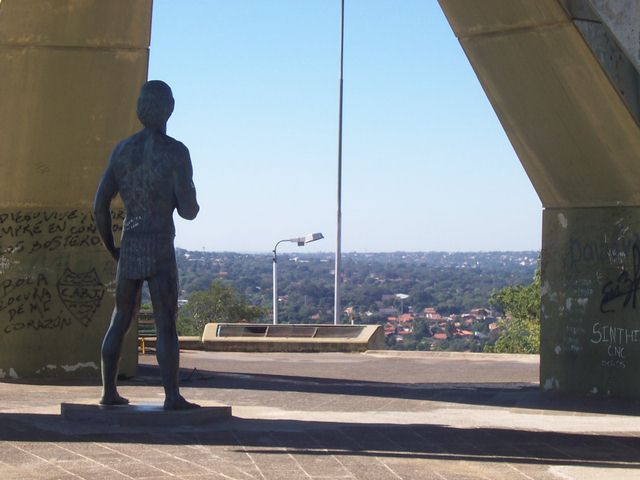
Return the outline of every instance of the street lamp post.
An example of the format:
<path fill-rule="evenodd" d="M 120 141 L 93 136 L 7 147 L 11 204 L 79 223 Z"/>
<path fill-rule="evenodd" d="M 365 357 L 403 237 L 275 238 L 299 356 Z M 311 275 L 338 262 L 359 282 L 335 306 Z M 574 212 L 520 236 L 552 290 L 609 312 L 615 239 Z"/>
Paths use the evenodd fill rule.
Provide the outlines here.
<path fill-rule="evenodd" d="M 409 298 L 409 295 L 401 293 L 398 293 L 394 296 L 396 296 L 396 298 L 400 299 L 400 315 L 404 314 L 403 313 L 403 303 L 405 299 Z"/>
<path fill-rule="evenodd" d="M 396 298 L 400 299 L 400 312 L 397 317 L 396 328 L 396 332 L 401 332 L 401 321 L 401 317 L 403 313 L 403 303 L 405 299 L 409 298 L 409 295 L 402 293 L 396 293 L 395 296 Z"/>
<path fill-rule="evenodd" d="M 273 323 L 274 325 L 278 323 L 278 305 L 277 282 L 277 248 L 280 243 L 287 242 L 297 243 L 299 247 L 311 242 L 324 238 L 323 233 L 314 233 L 301 237 L 280 240 L 276 243 L 272 252 L 273 252 Z"/>

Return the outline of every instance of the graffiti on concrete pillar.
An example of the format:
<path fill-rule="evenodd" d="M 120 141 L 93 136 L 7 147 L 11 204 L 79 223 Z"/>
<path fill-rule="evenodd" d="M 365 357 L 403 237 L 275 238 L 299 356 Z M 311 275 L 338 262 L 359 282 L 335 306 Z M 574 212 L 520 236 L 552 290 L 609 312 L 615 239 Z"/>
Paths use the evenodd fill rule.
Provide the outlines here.
<path fill-rule="evenodd" d="M 640 207 L 591 207 L 584 208 L 550 209 L 544 213 L 543 271 L 541 365 L 541 382 L 544 388 L 567 392 L 639 397 L 640 389 L 637 373 L 640 367 Z"/>
<path fill-rule="evenodd" d="M 613 313 L 618 309 L 622 309 L 629 308 L 636 309 L 638 292 L 640 289 L 640 247 L 635 243 L 632 248 L 632 265 L 631 270 L 625 269 L 623 266 L 621 272 L 617 275 L 615 279 L 607 281 L 603 286 L 601 291 L 602 295 L 600 303 L 600 313 Z"/>
<path fill-rule="evenodd" d="M 69 209 L 55 210 L 21 209 L 8 212 L 0 212 L 0 335 L 27 335 L 34 332 L 58 331 L 73 327 L 88 327 L 101 309 L 109 289 L 101 279 L 116 266 L 111 259 L 106 256 L 89 209 Z M 114 235 L 121 231 L 124 214 L 123 210 L 113 210 L 112 215 Z"/>
<path fill-rule="evenodd" d="M 81 273 L 74 272 L 67 268 L 53 289 L 45 274 L 7 278 L 0 283 L 0 332 L 10 334 L 22 331 L 61 330 L 77 322 L 87 328 L 102 303 L 106 288 L 101 282 L 95 269 Z M 60 309 L 60 303 L 65 307 Z"/>
<path fill-rule="evenodd" d="M 596 345 L 601 345 L 606 347 L 606 353 L 607 357 L 601 361 L 601 367 L 626 369 L 626 364 L 629 348 L 640 343 L 640 329 L 632 328 L 624 328 L 606 324 L 602 324 L 596 321 L 592 326 L 590 342 Z"/>
<path fill-rule="evenodd" d="M 99 278 L 95 268 L 88 272 L 80 273 L 74 272 L 67 268 L 57 283 L 57 289 L 61 300 L 67 309 L 82 325 L 86 327 L 92 319 L 101 304 L 105 292 L 105 288 Z"/>
<path fill-rule="evenodd" d="M 23 254 L 30 255 L 42 252 L 51 252 L 63 249 L 89 247 L 98 247 L 101 243 L 92 216 L 86 211 L 77 209 L 58 211 L 16 211 L 8 213 L 0 213 L 0 254 Z M 123 210 L 112 211 L 114 233 L 120 232 L 124 214 Z"/>
<path fill-rule="evenodd" d="M 0 327 L 4 335 L 22 331 L 61 330 L 71 325 L 72 319 L 63 312 L 54 310 L 54 300 L 48 279 L 43 273 L 32 276 L 22 276 L 3 279 L 0 285 Z"/>
<path fill-rule="evenodd" d="M 624 262 L 626 258 L 630 255 L 634 245 L 640 244 L 640 235 L 634 234 L 628 238 L 620 238 L 613 241 L 609 239 L 598 241 L 593 241 L 575 238 L 575 237 L 570 238 L 567 258 L 572 269 L 583 264 L 608 262 L 612 264 L 618 264 Z"/>

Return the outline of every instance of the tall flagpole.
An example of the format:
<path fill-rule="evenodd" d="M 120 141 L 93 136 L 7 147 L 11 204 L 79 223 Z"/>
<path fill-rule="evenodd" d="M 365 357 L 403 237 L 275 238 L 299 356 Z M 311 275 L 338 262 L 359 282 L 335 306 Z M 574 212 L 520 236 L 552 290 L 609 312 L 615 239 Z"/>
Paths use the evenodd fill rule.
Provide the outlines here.
<path fill-rule="evenodd" d="M 344 0 L 341 0 L 341 25 L 340 48 L 340 68 L 339 91 L 339 109 L 338 132 L 338 171 L 337 194 L 337 233 L 336 244 L 334 298 L 334 324 L 340 324 L 342 310 L 341 305 L 341 216 L 342 170 L 342 128 L 343 106 L 343 64 L 344 42 Z"/>

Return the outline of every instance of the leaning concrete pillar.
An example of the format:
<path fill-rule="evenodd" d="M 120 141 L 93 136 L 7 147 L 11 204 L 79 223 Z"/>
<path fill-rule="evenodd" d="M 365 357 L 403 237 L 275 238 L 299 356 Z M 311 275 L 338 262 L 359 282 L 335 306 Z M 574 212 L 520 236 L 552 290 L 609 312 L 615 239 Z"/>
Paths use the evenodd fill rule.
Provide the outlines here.
<path fill-rule="evenodd" d="M 99 366 L 99 347 L 110 318 L 113 302 L 115 265 L 101 247 L 91 218 L 91 204 L 99 176 L 115 143 L 137 129 L 134 109 L 137 93 L 147 74 L 151 10 L 151 0 L 0 0 L 0 377 L 19 377 L 98 374 Z M 122 371 L 133 375 L 136 366 L 135 343 L 129 340 Z"/>
<path fill-rule="evenodd" d="M 541 386 L 546 390 L 584 394 L 593 393 L 640 398 L 640 167 L 640 117 L 637 62 L 637 28 L 640 23 L 640 10 L 634 0 L 439 0 L 442 7 L 543 204 L 541 354 Z M 620 32 L 625 26 L 635 28 L 635 44 L 627 41 L 630 32 Z"/>

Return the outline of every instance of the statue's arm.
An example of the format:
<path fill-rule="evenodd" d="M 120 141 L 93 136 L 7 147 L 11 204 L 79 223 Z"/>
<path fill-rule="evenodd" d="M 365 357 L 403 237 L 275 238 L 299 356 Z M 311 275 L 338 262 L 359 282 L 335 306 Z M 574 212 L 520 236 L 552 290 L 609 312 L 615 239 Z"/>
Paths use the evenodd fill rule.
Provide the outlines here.
<path fill-rule="evenodd" d="M 176 201 L 176 208 L 180 216 L 188 220 L 193 220 L 197 215 L 199 211 L 199 207 L 196 197 L 196 192 L 193 180 L 193 170 L 188 149 L 181 144 L 179 156 L 179 162 L 174 174 L 174 189 Z"/>
<path fill-rule="evenodd" d="M 94 201 L 93 210 L 95 220 L 98 233 L 103 243 L 116 262 L 119 258 L 119 250 L 115 245 L 112 230 L 112 226 L 110 206 L 113 199 L 118 192 L 118 189 L 113 172 L 111 162 L 101 177 Z"/>

